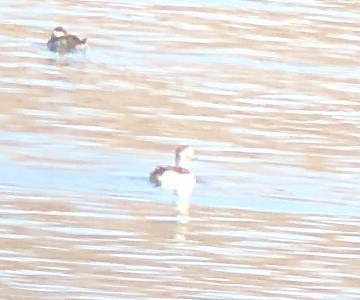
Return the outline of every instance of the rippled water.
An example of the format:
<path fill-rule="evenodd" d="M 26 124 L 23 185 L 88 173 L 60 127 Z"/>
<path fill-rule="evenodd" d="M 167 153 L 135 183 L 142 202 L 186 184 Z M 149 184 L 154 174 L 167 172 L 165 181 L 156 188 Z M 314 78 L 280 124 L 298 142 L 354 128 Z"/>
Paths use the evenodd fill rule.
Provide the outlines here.
<path fill-rule="evenodd" d="M 161 1 L 48 1 L 3 1 L 0 10 L 0 148 L 0 225 L 0 296 L 5 299 L 118 299 L 360 299 L 360 198 L 359 193 L 360 171 L 360 65 L 359 4 L 354 1 L 306 1 L 296 4 L 291 1 L 182 1 L 178 4 Z M 194 163 L 198 181 L 192 197 L 188 223 L 178 223 L 173 204 L 175 195 L 151 186 L 147 179 L 149 171 L 159 163 L 171 163 L 173 149 L 179 144 L 189 144 L 197 147 L 199 160 Z M 59 56 L 47 51 L 46 43 L 52 29 L 59 24 L 80 37 L 88 37 L 90 47 L 86 55 Z"/>

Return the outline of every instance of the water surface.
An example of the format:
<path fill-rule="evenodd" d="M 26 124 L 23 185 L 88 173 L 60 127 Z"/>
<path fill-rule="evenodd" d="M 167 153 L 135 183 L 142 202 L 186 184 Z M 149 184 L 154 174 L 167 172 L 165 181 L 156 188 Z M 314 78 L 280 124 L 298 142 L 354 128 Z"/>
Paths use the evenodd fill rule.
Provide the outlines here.
<path fill-rule="evenodd" d="M 290 1 L 202 1 L 173 4 L 163 1 L 133 1 L 128 3 L 115 1 L 26 1 L 2 1 L 0 26 L 0 148 L 0 224 L 0 294 L 6 299 L 160 299 L 360 299 L 359 198 L 360 167 L 359 36 L 360 14 L 355 1 L 307 1 L 296 4 Z M 193 168 L 199 180 L 192 196 L 188 223 L 178 223 L 173 203 L 177 198 L 171 193 L 151 187 L 147 179 L 149 171 L 159 163 L 170 164 L 177 144 L 188 144 L 196 147 L 199 159 Z M 69 32 L 88 38 L 90 47 L 86 55 L 59 56 L 46 50 L 46 43 L 52 29 L 62 24 Z"/>

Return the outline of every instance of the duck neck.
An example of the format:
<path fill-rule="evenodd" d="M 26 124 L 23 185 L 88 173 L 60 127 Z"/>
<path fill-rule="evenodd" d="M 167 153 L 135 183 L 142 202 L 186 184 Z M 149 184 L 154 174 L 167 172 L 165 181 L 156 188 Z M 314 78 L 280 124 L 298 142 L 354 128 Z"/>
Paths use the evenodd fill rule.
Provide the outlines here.
<path fill-rule="evenodd" d="M 187 159 L 178 159 L 180 160 L 176 160 L 175 165 L 176 163 L 176 167 L 179 167 L 185 169 L 190 170 L 192 165 L 191 161 Z"/>

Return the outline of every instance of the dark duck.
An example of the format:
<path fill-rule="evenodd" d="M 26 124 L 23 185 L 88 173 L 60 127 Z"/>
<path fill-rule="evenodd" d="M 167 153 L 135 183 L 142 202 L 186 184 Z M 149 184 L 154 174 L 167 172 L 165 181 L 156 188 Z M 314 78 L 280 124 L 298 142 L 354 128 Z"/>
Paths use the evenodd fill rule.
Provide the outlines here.
<path fill-rule="evenodd" d="M 71 52 L 75 52 L 79 50 L 84 51 L 87 49 L 87 38 L 80 39 L 80 38 L 74 35 L 68 34 L 66 30 L 62 27 L 60 26 L 53 29 L 51 36 L 47 43 L 47 46 L 50 51 L 62 53 Z"/>

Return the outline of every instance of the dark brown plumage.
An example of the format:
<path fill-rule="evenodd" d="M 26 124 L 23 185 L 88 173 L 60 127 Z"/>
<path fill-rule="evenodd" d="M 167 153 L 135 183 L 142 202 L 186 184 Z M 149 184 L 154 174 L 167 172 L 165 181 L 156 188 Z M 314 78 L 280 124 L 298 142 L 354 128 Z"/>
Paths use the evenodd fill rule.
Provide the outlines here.
<path fill-rule="evenodd" d="M 161 184 L 160 177 L 167 171 L 172 171 L 181 174 L 188 174 L 191 172 L 187 169 L 179 167 L 167 166 L 166 167 L 162 166 L 158 166 L 154 171 L 150 173 L 150 182 L 154 184 L 156 186 L 161 186 Z"/>

